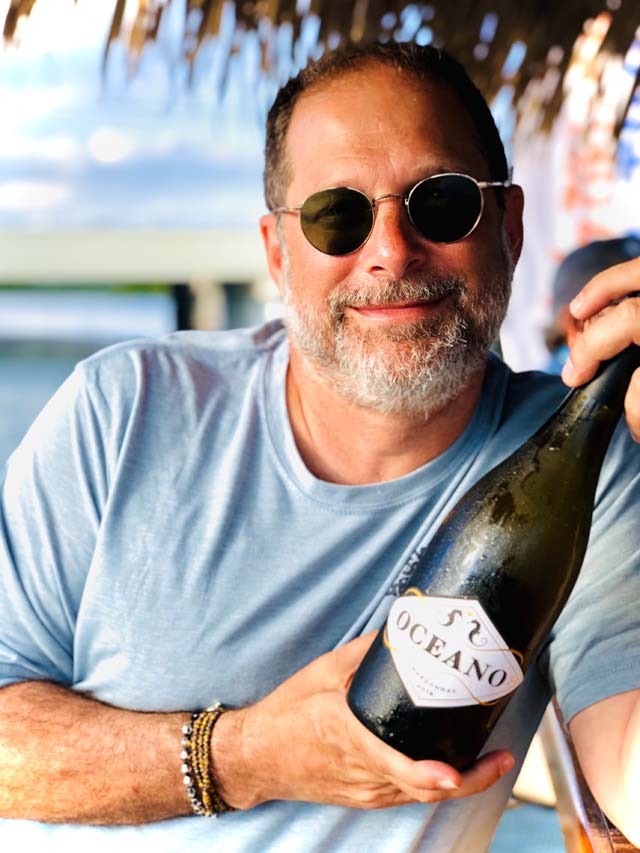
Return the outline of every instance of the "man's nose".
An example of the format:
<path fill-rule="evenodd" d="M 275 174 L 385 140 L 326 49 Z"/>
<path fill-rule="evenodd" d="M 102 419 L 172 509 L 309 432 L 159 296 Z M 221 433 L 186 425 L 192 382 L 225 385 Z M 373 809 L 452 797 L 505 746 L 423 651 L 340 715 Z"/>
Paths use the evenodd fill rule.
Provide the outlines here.
<path fill-rule="evenodd" d="M 376 201 L 376 212 L 373 229 L 369 238 L 361 250 L 361 257 L 367 272 L 373 275 L 381 275 L 397 279 L 423 266 L 426 258 L 425 243 L 411 223 L 402 197 L 388 195 Z"/>

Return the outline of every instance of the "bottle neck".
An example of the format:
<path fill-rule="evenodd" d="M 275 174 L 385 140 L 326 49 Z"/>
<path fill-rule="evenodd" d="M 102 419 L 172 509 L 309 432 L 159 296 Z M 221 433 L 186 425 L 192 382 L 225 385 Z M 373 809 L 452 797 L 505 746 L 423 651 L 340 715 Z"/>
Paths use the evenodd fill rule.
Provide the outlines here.
<path fill-rule="evenodd" d="M 620 415 L 623 410 L 626 393 L 632 374 L 640 365 L 640 347 L 632 345 L 607 362 L 603 363 L 595 377 L 584 385 L 575 390 L 577 394 L 617 411 Z"/>
<path fill-rule="evenodd" d="M 602 365 L 595 377 L 587 383 L 569 392 L 558 409 L 532 438 L 533 444 L 539 447 L 551 446 L 554 450 L 570 442 L 574 447 L 575 453 L 579 455 L 587 448 L 588 453 L 602 457 L 624 409 L 624 399 L 631 376 L 636 368 L 640 366 L 640 347 L 632 346 Z M 584 443 L 588 435 L 589 439 L 588 449 Z"/>

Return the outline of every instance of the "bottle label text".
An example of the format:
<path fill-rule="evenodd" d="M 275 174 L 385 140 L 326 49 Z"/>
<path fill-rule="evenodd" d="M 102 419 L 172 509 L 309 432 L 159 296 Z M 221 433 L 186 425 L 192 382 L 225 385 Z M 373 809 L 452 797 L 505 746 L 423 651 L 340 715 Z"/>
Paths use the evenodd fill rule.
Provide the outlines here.
<path fill-rule="evenodd" d="M 387 621 L 385 639 L 398 673 L 412 702 L 419 707 L 457 707 L 478 704 L 492 704 L 517 688 L 524 678 L 519 661 L 522 657 L 518 650 L 509 649 L 478 600 L 424 595 L 417 590 L 409 590 L 407 594 L 393 602 Z"/>

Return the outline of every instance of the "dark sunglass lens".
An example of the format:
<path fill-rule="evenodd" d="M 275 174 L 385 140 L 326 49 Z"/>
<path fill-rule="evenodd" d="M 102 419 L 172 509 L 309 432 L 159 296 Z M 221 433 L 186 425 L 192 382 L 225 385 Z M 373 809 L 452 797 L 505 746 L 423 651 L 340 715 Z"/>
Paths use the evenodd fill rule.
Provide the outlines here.
<path fill-rule="evenodd" d="M 372 228 L 373 212 L 368 199 L 357 191 L 345 187 L 323 190 L 312 195 L 305 201 L 300 214 L 301 227 L 306 237 L 315 248 L 324 253 L 332 255 L 344 255 L 355 251 L 365 242 Z"/>
<path fill-rule="evenodd" d="M 448 243 L 463 239 L 475 227 L 482 208 L 481 190 L 472 179 L 464 176 L 450 174 L 426 179 L 415 187 L 409 199 L 409 214 L 413 223 L 423 236 L 434 242 Z"/>

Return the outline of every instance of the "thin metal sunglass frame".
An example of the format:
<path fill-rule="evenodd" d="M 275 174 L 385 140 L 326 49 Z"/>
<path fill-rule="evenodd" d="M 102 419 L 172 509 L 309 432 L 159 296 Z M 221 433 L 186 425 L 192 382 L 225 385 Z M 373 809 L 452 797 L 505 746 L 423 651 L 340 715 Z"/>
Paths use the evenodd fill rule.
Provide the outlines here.
<path fill-rule="evenodd" d="M 347 189 L 365 198 L 370 208 L 372 217 L 369 231 L 363 241 L 353 249 L 335 256 L 345 256 L 354 253 L 364 246 L 370 237 L 374 229 L 378 202 L 391 198 L 397 198 L 402 199 L 409 221 L 422 238 L 432 242 L 445 245 L 466 239 L 475 230 L 481 219 L 484 208 L 484 200 L 483 189 L 500 187 L 507 188 L 512 185 L 511 176 L 505 181 L 479 181 L 466 173 L 456 172 L 444 172 L 429 176 L 418 181 L 407 193 L 388 193 L 372 198 L 360 190 L 349 186 L 340 186 L 326 187 L 311 194 L 301 205 L 276 207 L 270 211 L 274 214 L 289 213 L 300 213 L 309 199 L 318 194 L 323 192 L 340 189 Z M 411 215 L 410 206 L 411 197 L 418 188 L 428 181 L 445 177 L 462 177 L 474 183 L 479 192 L 480 204 L 478 216 L 469 230 L 462 236 L 450 241 L 440 241 L 431 239 L 420 230 Z M 319 251 L 323 251 L 310 241 L 303 229 L 306 239 Z M 328 255 L 332 253 L 322 252 Z"/>

